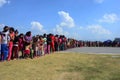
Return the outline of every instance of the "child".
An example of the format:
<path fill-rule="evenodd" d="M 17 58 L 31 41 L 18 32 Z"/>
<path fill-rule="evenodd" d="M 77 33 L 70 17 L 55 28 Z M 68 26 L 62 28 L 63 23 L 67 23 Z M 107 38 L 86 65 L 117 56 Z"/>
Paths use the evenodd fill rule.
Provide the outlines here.
<path fill-rule="evenodd" d="M 55 36 L 55 42 L 54 40 L 55 46 L 54 44 L 55 48 L 55 51 L 58 51 L 58 35 Z"/>
<path fill-rule="evenodd" d="M 41 56 L 45 55 L 44 52 L 44 41 L 42 37 L 42 36 L 39 37 L 38 48 L 38 54 L 43 55 Z"/>
<path fill-rule="evenodd" d="M 36 55 L 37 57 L 42 56 L 42 47 L 39 42 L 38 40 L 38 43 L 36 47 Z"/>
<path fill-rule="evenodd" d="M 58 39 L 58 43 L 59 51 L 63 50 L 62 49 L 62 36 L 60 34 L 60 37 Z"/>
<path fill-rule="evenodd" d="M 43 45 L 44 43 L 43 47 L 44 45 L 44 53 L 47 54 L 47 35 L 45 33 L 43 36 L 43 42 L 44 40 Z"/>
<path fill-rule="evenodd" d="M 39 36 L 38 35 L 33 37 L 33 42 L 32 46 L 34 51 L 33 50 L 34 54 L 34 57 L 37 57 L 38 45 L 38 40 Z"/>
<path fill-rule="evenodd" d="M 30 44 L 26 44 L 24 52 L 24 56 L 25 58 L 29 58 L 30 56 Z"/>
<path fill-rule="evenodd" d="M 55 38 L 53 34 L 52 33 L 50 37 L 51 39 L 51 44 L 50 42 L 51 47 L 51 51 L 54 52 L 55 51 L 55 47 L 54 42 L 55 42 Z"/>
<path fill-rule="evenodd" d="M 50 54 L 50 50 L 51 46 L 50 47 L 51 40 L 50 35 L 52 34 L 48 34 L 47 37 L 47 53 Z"/>
<path fill-rule="evenodd" d="M 19 51 L 21 51 L 22 55 L 21 54 L 21 58 L 24 58 L 24 52 L 23 54 L 24 46 L 24 40 L 25 42 L 24 38 L 24 34 L 21 33 L 19 36 L 18 47 L 19 45 Z"/>

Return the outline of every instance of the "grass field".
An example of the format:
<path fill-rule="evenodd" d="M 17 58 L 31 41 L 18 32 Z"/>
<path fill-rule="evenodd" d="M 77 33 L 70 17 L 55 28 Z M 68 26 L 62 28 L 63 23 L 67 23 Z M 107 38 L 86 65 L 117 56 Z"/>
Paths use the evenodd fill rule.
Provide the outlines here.
<path fill-rule="evenodd" d="M 55 53 L 53 54 L 47 55 L 42 57 L 33 59 L 29 59 L 25 60 L 26 59 L 20 60 L 15 60 L 7 62 L 0 62 L 0 80 L 120 80 L 120 55 L 104 55 L 86 54 L 66 53 Z"/>

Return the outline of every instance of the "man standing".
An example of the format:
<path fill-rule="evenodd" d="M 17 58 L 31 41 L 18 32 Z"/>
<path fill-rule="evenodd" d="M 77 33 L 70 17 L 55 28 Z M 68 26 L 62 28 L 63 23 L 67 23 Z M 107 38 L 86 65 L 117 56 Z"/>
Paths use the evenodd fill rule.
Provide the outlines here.
<path fill-rule="evenodd" d="M 4 61 L 7 59 L 8 53 L 8 44 L 10 39 L 9 36 L 9 28 L 10 27 L 6 26 L 3 28 L 3 32 L 0 34 L 2 34 L 1 39 L 1 60 Z"/>

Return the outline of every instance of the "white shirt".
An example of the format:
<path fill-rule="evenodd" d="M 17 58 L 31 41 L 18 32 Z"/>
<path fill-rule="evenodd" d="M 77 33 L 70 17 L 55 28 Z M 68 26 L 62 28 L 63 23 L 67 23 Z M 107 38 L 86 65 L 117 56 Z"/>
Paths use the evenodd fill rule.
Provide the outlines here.
<path fill-rule="evenodd" d="M 44 44 L 47 44 L 47 38 L 43 38 L 44 42 Z"/>
<path fill-rule="evenodd" d="M 8 42 L 9 40 L 10 42 L 9 31 L 5 32 L 2 32 L 2 37 L 1 44 L 7 44 Z"/>

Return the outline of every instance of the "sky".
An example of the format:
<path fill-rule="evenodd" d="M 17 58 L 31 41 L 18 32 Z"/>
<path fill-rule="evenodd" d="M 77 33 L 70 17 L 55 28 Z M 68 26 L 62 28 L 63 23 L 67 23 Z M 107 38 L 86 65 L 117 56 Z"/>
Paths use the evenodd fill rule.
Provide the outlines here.
<path fill-rule="evenodd" d="M 32 31 L 32 35 L 34 35 L 46 33 L 51 33 L 55 34 L 64 35 L 67 37 L 76 39 L 81 40 L 88 40 L 95 41 L 97 40 L 102 41 L 107 40 L 109 39 L 114 40 L 114 38 L 119 38 L 120 36 L 120 4 L 119 6 L 120 0 L 0 0 L 0 31 L 2 31 L 4 26 L 7 25 L 14 28 L 19 30 L 19 33 L 24 33 L 24 34 L 28 31 Z"/>

